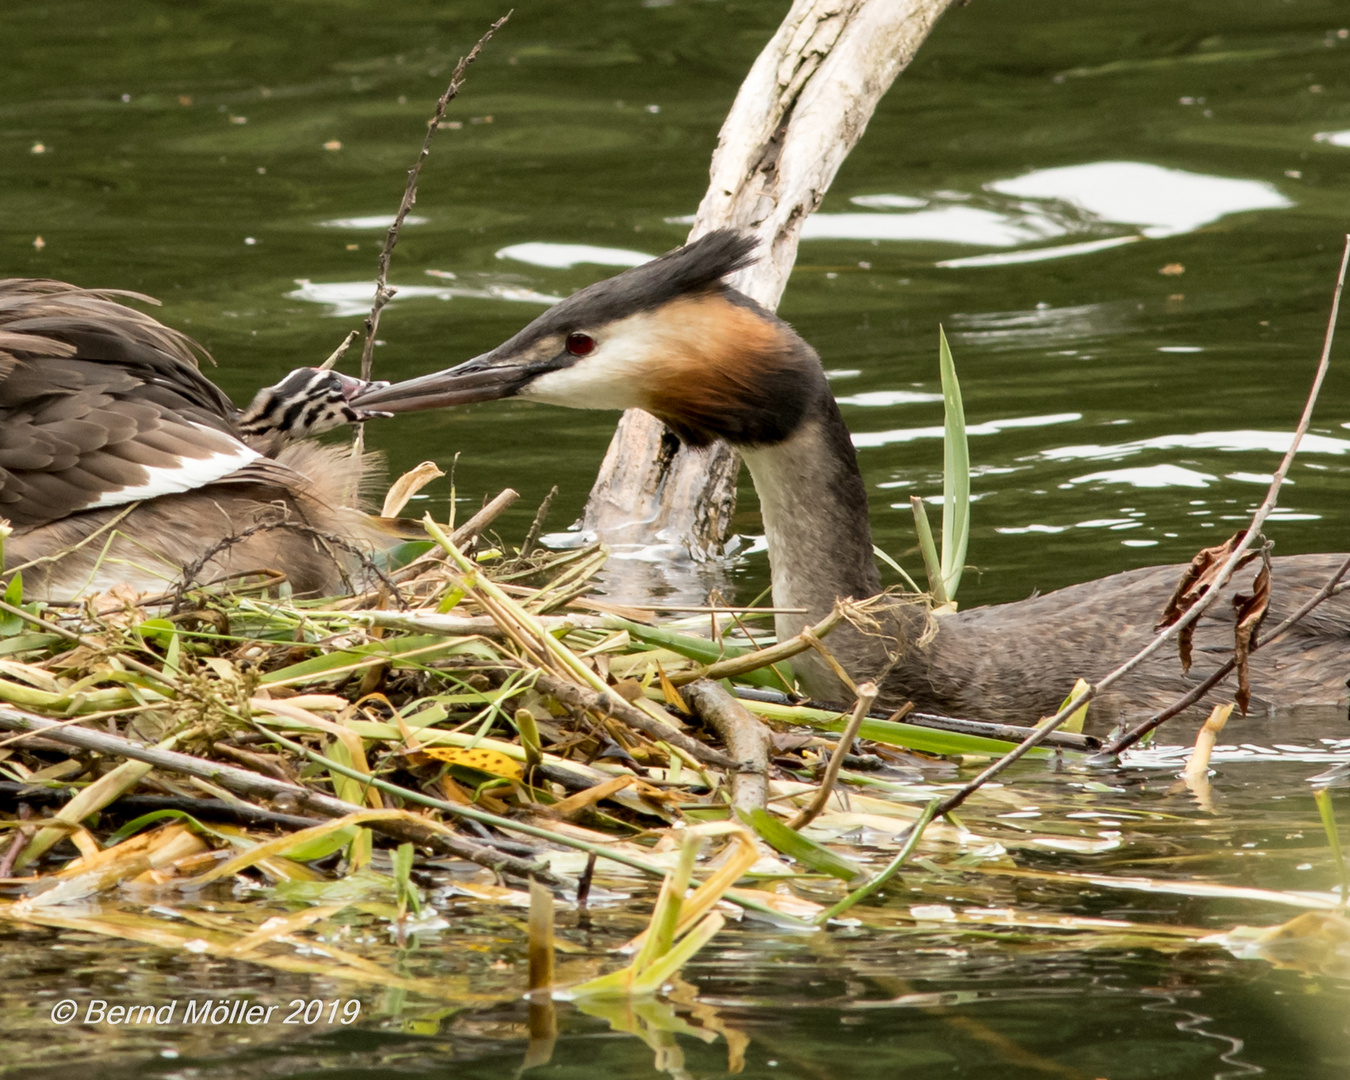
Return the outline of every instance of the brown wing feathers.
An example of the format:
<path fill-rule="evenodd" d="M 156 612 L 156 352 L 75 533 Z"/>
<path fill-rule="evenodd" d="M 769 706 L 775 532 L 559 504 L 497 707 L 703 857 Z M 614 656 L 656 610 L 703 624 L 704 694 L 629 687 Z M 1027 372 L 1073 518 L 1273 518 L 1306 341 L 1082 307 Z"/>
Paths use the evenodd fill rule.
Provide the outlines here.
<path fill-rule="evenodd" d="M 236 407 L 197 367 L 206 353 L 182 334 L 111 298 L 138 294 L 82 290 L 57 281 L 0 280 L 0 515 L 16 527 L 5 548 L 8 570 L 23 569 L 25 594 L 64 601 L 126 581 L 143 593 L 169 588 L 186 566 L 211 557 L 201 573 L 208 577 L 272 567 L 284 571 L 298 593 L 334 593 L 361 567 L 349 555 L 331 550 L 314 536 L 332 532 L 369 548 L 392 543 L 371 519 L 346 504 L 359 483 L 363 461 L 345 449 L 276 440 L 277 457 L 265 456 L 241 434 Z M 261 522 L 283 526 L 266 532 L 250 528 Z"/>
<path fill-rule="evenodd" d="M 216 480 L 257 457 L 240 442 L 234 426 L 235 409 L 227 397 L 198 371 L 199 349 L 185 336 L 101 294 L 51 281 L 0 280 L 0 514 L 20 528 L 51 522 L 88 507 L 185 490 Z"/>

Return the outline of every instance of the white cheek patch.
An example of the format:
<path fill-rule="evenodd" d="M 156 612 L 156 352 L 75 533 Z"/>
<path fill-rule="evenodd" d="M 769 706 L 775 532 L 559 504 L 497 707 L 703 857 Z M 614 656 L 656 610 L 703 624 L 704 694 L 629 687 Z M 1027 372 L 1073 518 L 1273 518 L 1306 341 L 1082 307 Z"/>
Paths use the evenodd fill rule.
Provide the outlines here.
<path fill-rule="evenodd" d="M 644 407 L 643 383 L 658 359 L 651 354 L 655 338 L 650 313 L 640 313 L 607 326 L 591 354 L 577 358 L 570 366 L 538 376 L 516 395 L 524 399 L 572 408 L 621 410 Z"/>
<path fill-rule="evenodd" d="M 147 478 L 143 483 L 106 492 L 96 501 L 83 508 L 90 509 L 121 505 L 150 498 L 196 490 L 219 480 L 247 465 L 262 459 L 263 455 L 247 446 L 203 425 L 192 424 L 204 434 L 203 442 L 208 446 L 214 444 L 221 448 L 204 458 L 181 458 L 173 466 L 145 467 Z"/>

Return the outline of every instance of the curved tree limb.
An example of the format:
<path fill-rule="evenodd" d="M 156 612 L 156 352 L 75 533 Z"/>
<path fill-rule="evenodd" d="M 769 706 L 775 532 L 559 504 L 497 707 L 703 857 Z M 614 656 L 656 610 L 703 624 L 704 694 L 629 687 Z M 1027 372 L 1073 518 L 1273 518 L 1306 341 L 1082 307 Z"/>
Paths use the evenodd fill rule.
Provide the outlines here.
<path fill-rule="evenodd" d="M 755 232 L 761 242 L 761 259 L 731 279 L 734 286 L 771 310 L 776 307 L 794 263 L 802 224 L 821 202 L 841 164 L 862 135 L 879 100 L 911 59 L 951 0 L 798 0 L 752 67 L 723 126 L 712 161 L 710 186 L 700 205 L 689 239 L 724 226 Z M 673 542 L 685 545 L 697 561 L 718 555 L 735 508 L 739 455 L 723 442 L 703 451 L 688 451 L 651 415 L 634 410 L 623 415 L 586 506 L 583 526 L 611 544 Z"/>

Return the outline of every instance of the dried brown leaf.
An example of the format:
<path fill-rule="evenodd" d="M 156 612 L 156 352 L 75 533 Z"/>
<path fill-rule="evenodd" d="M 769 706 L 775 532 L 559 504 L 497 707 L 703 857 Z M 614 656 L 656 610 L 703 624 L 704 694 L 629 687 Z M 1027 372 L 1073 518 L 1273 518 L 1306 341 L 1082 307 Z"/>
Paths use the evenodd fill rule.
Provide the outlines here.
<path fill-rule="evenodd" d="M 1250 697 L 1248 657 L 1256 639 L 1256 632 L 1267 613 L 1270 597 L 1270 566 L 1268 554 L 1262 551 L 1263 563 L 1253 582 L 1252 596 L 1234 595 L 1233 602 L 1236 617 L 1234 658 L 1238 679 L 1238 687 L 1235 697 L 1236 702 L 1243 714 L 1247 714 Z"/>
<path fill-rule="evenodd" d="M 1161 630 L 1174 624 L 1210 590 L 1220 569 L 1232 554 L 1244 533 L 1236 533 L 1222 544 L 1203 549 L 1194 556 L 1178 583 L 1154 629 Z M 1178 652 L 1183 671 L 1188 671 L 1191 664 L 1194 623 L 1177 634 Z M 1239 569 L 1256 556 L 1256 552 L 1243 557 L 1235 569 Z"/>
<path fill-rule="evenodd" d="M 637 779 L 630 775 L 616 777 L 575 794 L 547 808 L 544 812 L 545 816 L 554 817 L 571 818 L 604 799 L 631 785 Z"/>
<path fill-rule="evenodd" d="M 413 469 L 403 474 L 388 490 L 380 515 L 387 518 L 397 516 L 416 493 L 433 480 L 446 475 L 433 461 L 424 461 Z"/>

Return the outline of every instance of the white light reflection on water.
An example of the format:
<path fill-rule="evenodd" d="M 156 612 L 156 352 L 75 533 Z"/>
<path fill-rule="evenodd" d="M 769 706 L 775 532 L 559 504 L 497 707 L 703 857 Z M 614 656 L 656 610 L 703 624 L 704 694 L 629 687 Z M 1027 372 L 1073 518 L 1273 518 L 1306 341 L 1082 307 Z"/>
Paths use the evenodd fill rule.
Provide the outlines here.
<path fill-rule="evenodd" d="M 863 407 L 887 407 L 897 405 L 941 402 L 943 398 L 940 393 L 894 390 L 864 392 L 835 398 L 839 404 Z"/>
<path fill-rule="evenodd" d="M 1253 743 L 1216 745 L 1211 755 L 1211 763 L 1228 764 L 1267 762 L 1284 762 L 1318 764 L 1329 763 L 1350 763 L 1350 739 L 1319 738 L 1307 744 L 1275 743 L 1268 747 Z M 1126 750 L 1121 756 L 1122 766 L 1149 769 L 1181 770 L 1194 748 L 1188 745 L 1162 745 L 1142 748 L 1136 747 Z"/>
<path fill-rule="evenodd" d="M 496 252 L 496 258 L 517 261 L 552 269 L 568 269 L 581 264 L 626 267 L 637 266 L 652 260 L 655 256 L 632 250 L 589 245 L 539 242 L 528 242 L 505 247 Z"/>
<path fill-rule="evenodd" d="M 1041 452 L 1042 457 L 1052 460 L 1118 460 L 1154 449 L 1177 449 L 1210 450 L 1226 452 L 1264 451 L 1279 454 L 1287 452 L 1293 433 L 1256 430 L 1233 430 L 1168 435 L 1110 445 L 1087 444 L 1049 449 Z M 1300 453 L 1342 456 L 1350 451 L 1350 440 L 1312 434 L 1307 434 L 1300 443 Z"/>
<path fill-rule="evenodd" d="M 1053 425 L 1074 422 L 1082 419 L 1082 413 L 1060 413 L 1047 415 L 1001 419 L 967 426 L 966 431 L 968 436 L 992 435 L 1006 430 Z M 931 438 L 943 438 L 945 433 L 942 426 L 853 433 L 852 440 L 856 448 L 870 448 Z"/>
<path fill-rule="evenodd" d="M 853 197 L 852 204 L 892 213 L 817 213 L 806 221 L 802 239 L 937 242 L 1004 248 L 1077 235 L 1086 237 L 1075 243 L 943 260 L 936 265 L 953 268 L 1010 265 L 1092 253 L 1147 238 L 1161 238 L 1191 232 L 1231 214 L 1289 208 L 1295 204 L 1276 187 L 1264 181 L 1207 175 L 1140 162 L 1105 161 L 1043 169 L 984 185 L 985 198 L 994 197 L 994 206 L 950 205 L 971 199 L 965 193 L 935 193 L 929 200 L 901 194 L 874 194 Z M 1128 235 L 1100 236 L 1129 229 Z M 1326 141 L 1334 141 L 1341 133 L 1332 133 Z"/>
<path fill-rule="evenodd" d="M 1004 213 L 963 205 L 938 207 L 909 213 L 817 213 L 807 219 L 802 232 L 802 240 L 869 240 L 954 243 L 976 246 L 1008 247 L 1049 239 L 1064 234 L 1063 226 L 1047 217 L 1038 215 Z"/>
<path fill-rule="evenodd" d="M 984 349 L 1046 347 L 1053 345 L 1081 344 L 1125 333 L 1137 325 L 1139 315 L 1135 304 L 1114 301 L 1094 304 L 1057 306 L 1042 304 L 1030 309 L 953 314 L 951 337 L 966 346 Z M 1061 350 L 1056 355 L 1079 356 L 1078 350 Z"/>
<path fill-rule="evenodd" d="M 361 230 L 387 229 L 395 223 L 395 215 L 377 214 L 333 219 L 320 222 L 320 227 Z M 404 218 L 403 226 L 411 226 L 425 224 L 429 219 L 422 215 L 409 214 Z"/>
<path fill-rule="evenodd" d="M 1073 478 L 1060 487 L 1065 488 L 1084 483 L 1123 484 L 1139 488 L 1153 489 L 1171 487 L 1206 488 L 1210 482 L 1217 480 L 1216 476 L 1169 464 L 1101 471 Z"/>
<path fill-rule="evenodd" d="M 1234 213 L 1287 208 L 1295 204 L 1267 182 L 1207 175 L 1138 162 L 1096 162 L 1041 170 L 986 184 L 980 198 L 985 205 L 973 205 L 971 193 L 944 191 L 922 197 L 892 192 L 853 196 L 850 203 L 874 212 L 827 212 L 810 215 L 803 225 L 802 239 L 946 243 L 980 247 L 1013 248 L 1076 235 L 1085 237 L 1075 243 L 943 260 L 936 265 L 953 268 L 1006 265 L 1093 253 L 1148 238 L 1172 236 L 1196 229 Z M 501 249 L 496 256 L 559 270 L 584 263 L 626 267 L 639 265 L 653 257 L 641 252 L 579 244 L 528 242 Z M 666 216 L 667 224 L 693 224 L 693 215 Z M 1131 231 L 1126 235 L 1101 236 L 1101 232 Z"/>
<path fill-rule="evenodd" d="M 330 317 L 348 317 L 368 314 L 374 297 L 374 286 L 371 280 L 320 283 L 304 279 L 295 279 L 299 288 L 286 294 L 286 298 L 327 305 L 324 315 Z M 391 304 L 418 298 L 447 301 L 455 298 L 496 300 L 550 305 L 558 302 L 563 298 L 540 293 L 530 289 L 512 285 L 488 283 L 480 288 L 461 285 L 445 286 L 399 285 Z"/>
<path fill-rule="evenodd" d="M 963 257 L 939 261 L 935 265 L 941 268 L 965 268 L 1007 266 L 1093 253 L 1136 242 L 1144 238 L 1136 235 L 1130 235 L 1091 241 L 1005 253 Z"/>
<path fill-rule="evenodd" d="M 1144 237 L 1159 238 L 1189 232 L 1234 213 L 1265 209 L 1286 209 L 1294 204 L 1275 187 L 1267 182 L 1212 176 L 1136 162 L 1098 162 L 1035 171 L 1020 177 L 987 184 L 988 190 L 1025 198 L 1063 201 L 1104 222 L 1135 225 Z"/>

